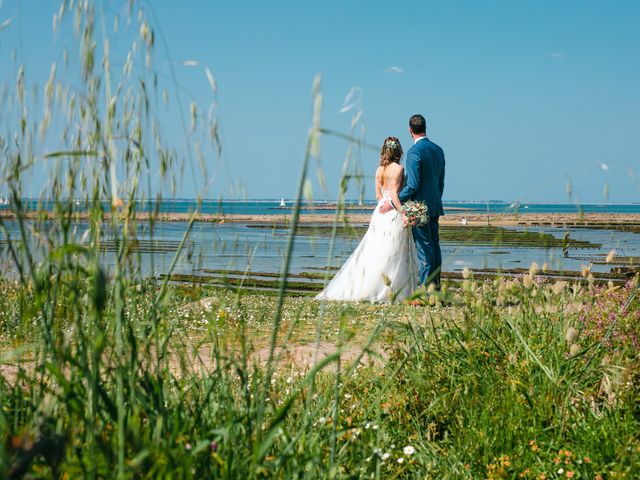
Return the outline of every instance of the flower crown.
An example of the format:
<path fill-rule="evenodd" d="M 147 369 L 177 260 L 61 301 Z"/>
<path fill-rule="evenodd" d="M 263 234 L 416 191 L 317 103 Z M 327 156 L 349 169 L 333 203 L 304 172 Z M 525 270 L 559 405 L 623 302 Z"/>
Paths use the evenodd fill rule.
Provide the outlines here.
<path fill-rule="evenodd" d="M 398 142 L 394 140 L 387 140 L 384 145 L 385 147 L 394 149 L 398 147 Z"/>

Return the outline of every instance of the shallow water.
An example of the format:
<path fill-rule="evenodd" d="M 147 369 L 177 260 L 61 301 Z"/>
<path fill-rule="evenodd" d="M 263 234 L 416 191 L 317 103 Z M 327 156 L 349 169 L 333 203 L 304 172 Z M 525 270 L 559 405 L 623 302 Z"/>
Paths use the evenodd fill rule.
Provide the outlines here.
<path fill-rule="evenodd" d="M 572 239 L 589 241 L 602 244 L 602 248 L 570 249 L 568 258 L 562 258 L 562 248 L 479 246 L 446 241 L 442 243 L 443 259 L 443 271 L 448 272 L 459 271 L 466 267 L 476 270 L 527 268 L 534 261 L 541 266 L 546 262 L 552 270 L 578 271 L 596 257 L 601 259 L 615 248 L 619 256 L 640 257 L 640 234 L 597 229 L 570 229 L 543 227 L 529 227 L 529 231 L 550 233 L 560 239 L 569 230 Z M 278 272 L 283 266 L 289 231 L 251 228 L 244 224 L 229 224 L 195 223 L 185 249 L 181 252 L 174 273 L 197 273 L 204 269 L 250 270 L 254 272 Z M 329 253 L 331 238 L 324 236 L 305 236 L 296 237 L 290 271 L 294 273 L 317 271 L 328 265 L 336 267 L 342 265 L 358 244 L 359 239 L 336 237 L 331 257 Z M 162 241 L 161 245 L 148 247 L 139 253 L 139 266 L 143 275 L 168 273 L 178 245 L 185 233 L 188 224 L 184 222 L 155 223 L 153 235 L 154 241 Z M 11 263 L 5 245 L 1 245 L 0 264 L 5 271 L 11 271 Z M 141 223 L 138 229 L 138 238 L 142 240 L 152 238 L 148 223 Z M 80 241 L 87 227 L 85 223 L 77 223 L 72 234 L 76 241 Z M 113 250 L 102 253 L 102 262 L 108 270 L 113 265 L 114 255 Z M 19 238 L 16 222 L 5 222 L 12 240 Z M 593 264 L 592 271 L 609 272 L 612 266 Z M 35 244 L 38 240 L 33 234 L 30 241 Z M 510 227 L 514 230 L 524 230 L 520 227 Z M 0 239 L 5 240 L 4 233 L 0 233 Z"/>

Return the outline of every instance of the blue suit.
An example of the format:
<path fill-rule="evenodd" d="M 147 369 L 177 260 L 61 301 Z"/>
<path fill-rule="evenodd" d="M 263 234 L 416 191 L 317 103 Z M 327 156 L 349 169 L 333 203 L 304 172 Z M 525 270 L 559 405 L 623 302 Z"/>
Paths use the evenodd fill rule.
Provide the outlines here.
<path fill-rule="evenodd" d="M 425 137 L 414 144 L 407 152 L 405 185 L 398 195 L 402 203 L 411 200 L 424 202 L 428 206 L 429 220 L 427 225 L 413 228 L 413 236 L 418 256 L 420 275 L 420 285 L 432 281 L 439 287 L 442 262 L 441 251 L 439 241 L 439 217 L 444 215 L 442 201 L 445 173 L 445 158 L 442 148 Z"/>

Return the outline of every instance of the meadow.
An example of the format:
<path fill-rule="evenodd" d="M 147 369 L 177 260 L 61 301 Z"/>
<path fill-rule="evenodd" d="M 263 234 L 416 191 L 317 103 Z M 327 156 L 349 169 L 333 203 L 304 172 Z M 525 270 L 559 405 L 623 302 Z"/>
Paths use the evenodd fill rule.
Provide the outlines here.
<path fill-rule="evenodd" d="M 2 109 L 2 191 L 9 191 L 12 230 L 0 216 L 0 256 L 9 267 L 0 274 L 0 478 L 30 478 L 633 478 L 640 469 L 640 388 L 638 275 L 616 284 L 600 282 L 586 267 L 582 276 L 568 281 L 542 277 L 536 265 L 510 278 L 476 276 L 470 270 L 438 292 L 419 291 L 427 306 L 320 302 L 289 292 L 287 281 L 299 227 L 300 206 L 311 197 L 308 178 L 322 136 L 332 135 L 348 142 L 335 222 L 324 234 L 334 239 L 344 227 L 346 190 L 360 187 L 359 149 L 366 147 L 357 111 L 349 133 L 339 133 L 321 126 L 322 92 L 319 76 L 312 88 L 313 113 L 281 270 L 268 294 L 249 290 L 242 280 L 222 288 L 172 281 L 175 260 L 161 277 L 142 275 L 138 261 L 141 250 L 170 249 L 153 241 L 160 212 L 145 212 L 152 239 L 142 245 L 136 237 L 137 204 L 173 192 L 185 168 L 196 170 L 206 186 L 222 148 L 214 79 L 208 67 L 202 68 L 214 101 L 204 108 L 191 102 L 172 74 L 168 80 L 155 74 L 154 62 L 170 60 L 169 43 L 155 25 L 152 6 L 129 1 L 128 18 L 102 10 L 100 3 L 62 1 L 52 26 L 76 39 L 80 57 L 65 52 L 43 87 L 31 83 L 24 67 L 16 63 L 16 77 Z M 45 212 L 24 207 L 30 181 L 39 174 L 47 177 L 40 200 L 51 207 Z M 161 124 L 167 111 L 179 116 L 186 147 L 169 145 Z M 193 211 L 181 242 L 170 246 L 177 258 L 186 245 L 197 211 Z M 113 58 L 110 48 L 116 37 L 130 48 L 125 58 Z M 499 229 L 482 232 L 484 236 L 498 234 L 506 242 L 522 242 Z M 535 244 L 556 241 L 536 234 L 524 239 Z M 78 204 L 82 205 L 83 233 L 77 232 Z M 105 250 L 114 261 L 103 265 Z"/>
<path fill-rule="evenodd" d="M 636 281 L 622 287 L 597 286 L 585 279 L 571 283 L 542 281 L 534 275 L 515 280 L 476 281 L 469 277 L 464 284 L 430 295 L 430 306 L 321 303 L 305 297 L 286 297 L 276 318 L 279 299 L 272 295 L 181 286 L 167 288 L 160 303 L 157 282 L 125 284 L 126 300 L 120 307 L 111 295 L 102 293 L 99 279 L 67 276 L 51 291 L 4 280 L 0 312 L 3 348 L 2 387 L 3 478 L 109 478 L 117 472 L 124 478 L 259 478 L 631 478 L 640 470 L 638 324 L 640 308 Z M 51 325 L 37 311 L 53 291 L 56 297 Z"/>

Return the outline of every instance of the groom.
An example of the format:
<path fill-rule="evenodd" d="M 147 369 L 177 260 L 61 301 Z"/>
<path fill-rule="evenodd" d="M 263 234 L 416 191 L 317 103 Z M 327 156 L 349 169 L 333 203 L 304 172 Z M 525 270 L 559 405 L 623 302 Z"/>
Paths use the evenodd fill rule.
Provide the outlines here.
<path fill-rule="evenodd" d="M 409 121 L 409 131 L 415 144 L 407 151 L 406 170 L 406 180 L 404 188 L 398 194 L 399 200 L 403 203 L 409 200 L 424 202 L 428 206 L 429 221 L 425 226 L 413 228 L 413 236 L 418 256 L 420 276 L 420 284 L 433 283 L 439 289 L 442 260 L 439 239 L 439 216 L 444 215 L 442 200 L 445 172 L 445 160 L 442 148 L 429 140 L 426 136 L 426 121 L 422 115 L 417 114 L 412 116 Z M 386 213 L 395 207 L 388 201 L 380 209 L 380 213 Z"/>

